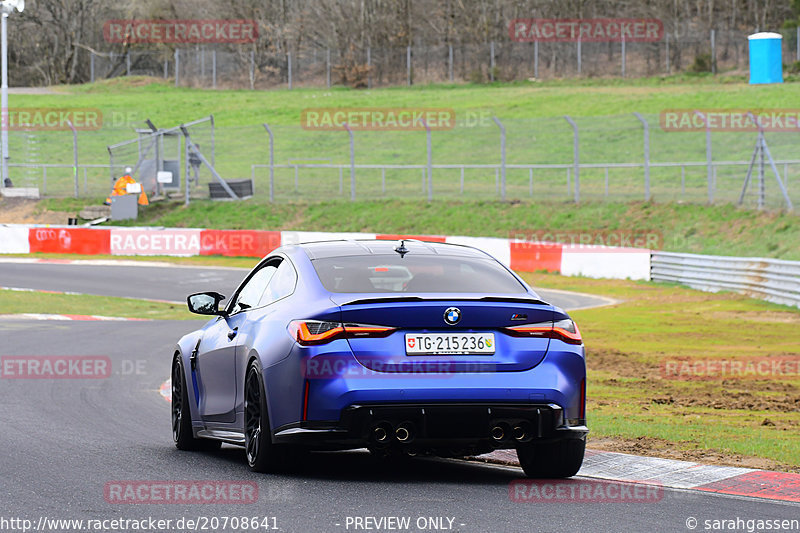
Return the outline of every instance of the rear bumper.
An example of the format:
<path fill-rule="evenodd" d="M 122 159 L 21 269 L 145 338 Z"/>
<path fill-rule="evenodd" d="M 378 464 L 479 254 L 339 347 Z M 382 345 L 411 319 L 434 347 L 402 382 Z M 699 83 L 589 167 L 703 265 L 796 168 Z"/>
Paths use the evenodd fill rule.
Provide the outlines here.
<path fill-rule="evenodd" d="M 583 420 L 570 420 L 574 425 L 568 425 L 562 408 L 556 404 L 514 403 L 407 403 L 353 405 L 343 410 L 338 421 L 306 421 L 284 426 L 275 430 L 273 440 L 277 443 L 289 443 L 311 447 L 335 449 L 365 447 L 399 447 L 415 450 L 437 449 L 468 450 L 483 453 L 494 449 L 513 448 L 522 443 L 554 441 L 569 439 L 585 439 L 588 430 Z M 401 428 L 409 433 L 406 437 Z M 379 439 L 384 433 L 387 438 Z"/>

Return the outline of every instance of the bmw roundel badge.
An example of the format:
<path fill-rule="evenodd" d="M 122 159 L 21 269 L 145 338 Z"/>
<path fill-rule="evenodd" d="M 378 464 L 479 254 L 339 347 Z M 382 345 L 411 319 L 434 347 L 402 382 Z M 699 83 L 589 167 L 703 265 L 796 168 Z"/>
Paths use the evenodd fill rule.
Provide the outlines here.
<path fill-rule="evenodd" d="M 458 308 L 454 307 L 449 307 L 451 308 L 447 308 L 444 314 L 444 319 L 447 324 L 451 325 L 455 325 L 460 321 L 461 317 L 461 312 Z"/>

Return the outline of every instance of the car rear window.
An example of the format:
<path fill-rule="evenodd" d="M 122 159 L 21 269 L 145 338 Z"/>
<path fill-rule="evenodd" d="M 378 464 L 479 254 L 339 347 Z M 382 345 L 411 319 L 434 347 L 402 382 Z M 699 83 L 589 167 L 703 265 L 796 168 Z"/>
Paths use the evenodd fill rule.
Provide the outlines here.
<path fill-rule="evenodd" d="M 397 255 L 370 255 L 320 258 L 312 261 L 321 282 L 328 291 L 339 293 L 468 293 L 513 294 L 525 293 L 526 289 L 511 273 L 492 259 L 433 255 L 422 255 L 414 256 L 409 254 L 404 257 Z"/>

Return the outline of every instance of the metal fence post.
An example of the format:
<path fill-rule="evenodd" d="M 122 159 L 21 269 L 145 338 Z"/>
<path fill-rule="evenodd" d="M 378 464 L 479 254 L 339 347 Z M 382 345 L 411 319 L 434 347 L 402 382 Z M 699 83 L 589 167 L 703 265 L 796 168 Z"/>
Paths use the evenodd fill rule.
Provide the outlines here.
<path fill-rule="evenodd" d="M 115 182 L 114 173 L 115 164 L 113 151 L 110 146 L 107 146 L 107 150 L 109 154 L 109 163 L 110 181 L 110 185 L 109 190 L 113 189 L 113 186 Z"/>
<path fill-rule="evenodd" d="M 582 70 L 582 43 L 580 37 L 577 41 L 577 74 L 580 75 Z"/>
<path fill-rule="evenodd" d="M 288 85 L 288 89 L 291 90 L 292 88 L 292 59 L 291 52 L 287 52 L 287 63 Z"/>
<path fill-rule="evenodd" d="M 178 141 L 183 143 L 184 151 L 184 186 L 185 194 L 184 203 L 185 207 L 190 205 L 190 173 L 189 152 L 189 148 L 185 138 Z"/>
<path fill-rule="evenodd" d="M 796 61 L 800 61 L 800 24 L 796 29 Z"/>
<path fill-rule="evenodd" d="M 621 41 L 621 76 L 624 78 L 626 75 L 626 42 L 623 34 Z"/>
<path fill-rule="evenodd" d="M 174 53 L 175 69 L 175 87 L 179 87 L 180 69 L 180 52 L 178 48 L 176 48 Z"/>
<path fill-rule="evenodd" d="M 534 78 L 539 79 L 539 44 L 538 40 L 534 42 Z"/>
<path fill-rule="evenodd" d="M 367 75 L 367 85 L 368 89 L 372 89 L 371 67 L 371 47 L 367 46 L 367 68 L 368 66 Z"/>
<path fill-rule="evenodd" d="M 427 160 L 427 191 L 428 201 L 432 201 L 433 197 L 432 172 L 432 154 L 431 131 L 430 127 L 424 119 L 421 119 L 422 124 L 426 127 L 426 138 Z"/>
<path fill-rule="evenodd" d="M 268 124 L 264 123 L 263 125 L 267 132 L 269 136 L 269 166 L 270 170 L 269 187 L 269 201 L 272 202 L 274 201 L 274 136 L 272 131 Z"/>
<path fill-rule="evenodd" d="M 255 74 L 255 52 L 251 50 L 250 55 L 250 70 L 249 74 L 250 80 L 250 86 L 251 90 L 254 90 Z"/>
<path fill-rule="evenodd" d="M 407 73 L 407 84 L 408 86 L 412 85 L 412 78 L 411 55 L 411 46 L 409 45 L 406 50 Z"/>
<path fill-rule="evenodd" d="M 217 51 L 215 48 L 212 53 L 212 88 L 215 89 L 217 88 Z"/>
<path fill-rule="evenodd" d="M 90 51 L 90 81 L 93 83 L 95 80 L 95 53 Z"/>
<path fill-rule="evenodd" d="M 448 77 L 450 82 L 454 82 L 454 78 L 453 59 L 454 59 L 453 52 L 453 48 L 452 44 L 448 44 Z"/>
<path fill-rule="evenodd" d="M 714 197 L 713 168 L 713 157 L 711 139 L 711 130 L 707 120 L 704 114 L 698 111 L 693 112 L 702 119 L 706 130 L 706 148 L 707 170 L 708 203 L 713 205 Z"/>
<path fill-rule="evenodd" d="M 490 81 L 493 82 L 495 81 L 494 77 L 495 61 L 495 45 L 494 41 L 490 41 L 490 67 L 489 71 L 490 77 Z"/>
<path fill-rule="evenodd" d="M 667 32 L 665 37 L 666 41 L 665 52 L 666 60 L 666 74 L 670 74 L 670 36 Z"/>
<path fill-rule="evenodd" d="M 650 201 L 650 148 L 649 125 L 646 119 L 639 113 L 635 112 L 634 114 L 638 120 L 642 123 L 644 129 L 643 131 L 644 139 L 643 137 L 644 147 L 644 168 L 645 190 L 645 201 Z"/>
<path fill-rule="evenodd" d="M 73 162 L 74 184 L 74 197 L 77 198 L 79 197 L 79 181 L 78 158 L 78 144 L 77 131 L 72 122 L 68 120 L 67 123 L 73 134 Z"/>
<path fill-rule="evenodd" d="M 496 116 L 492 118 L 500 130 L 501 152 L 501 178 L 500 189 L 501 200 L 505 202 L 506 196 L 506 129 L 500 120 Z"/>
<path fill-rule="evenodd" d="M 209 115 L 210 129 L 211 154 L 211 162 L 214 167 L 216 163 L 215 160 L 215 123 L 214 114 Z"/>
<path fill-rule="evenodd" d="M 533 197 L 533 168 L 529 168 L 529 196 Z"/>
<path fill-rule="evenodd" d="M 343 125 L 349 135 L 350 149 L 350 158 L 351 184 L 351 201 L 355 201 L 356 197 L 355 167 L 354 140 L 354 136 L 353 132 L 347 123 L 344 123 Z"/>
<path fill-rule="evenodd" d="M 130 51 L 126 51 L 126 76 L 130 76 L 131 72 L 131 66 Z"/>
<path fill-rule="evenodd" d="M 578 126 L 571 117 L 565 115 L 564 118 L 573 128 L 574 144 L 574 160 L 573 164 L 574 184 L 574 199 L 575 203 L 579 203 L 580 199 L 579 161 L 579 133 Z"/>
<path fill-rule="evenodd" d="M 331 55 L 329 47 L 326 51 L 326 77 L 327 87 L 330 88 L 331 86 Z"/>
<path fill-rule="evenodd" d="M 712 74 L 717 74 L 716 47 L 715 30 L 711 29 L 710 35 L 711 53 L 711 66 Z"/>

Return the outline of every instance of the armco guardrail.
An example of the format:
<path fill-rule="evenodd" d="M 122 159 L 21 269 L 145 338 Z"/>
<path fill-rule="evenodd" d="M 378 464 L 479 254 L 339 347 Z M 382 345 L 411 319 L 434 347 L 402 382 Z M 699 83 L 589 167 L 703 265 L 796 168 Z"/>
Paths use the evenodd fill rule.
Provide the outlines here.
<path fill-rule="evenodd" d="M 701 290 L 714 292 L 722 290 L 728 290 L 743 293 L 751 297 L 786 305 L 800 307 L 800 262 L 761 258 L 730 257 L 659 252 L 651 253 L 651 279 L 655 281 L 665 281 L 676 282 Z"/>

